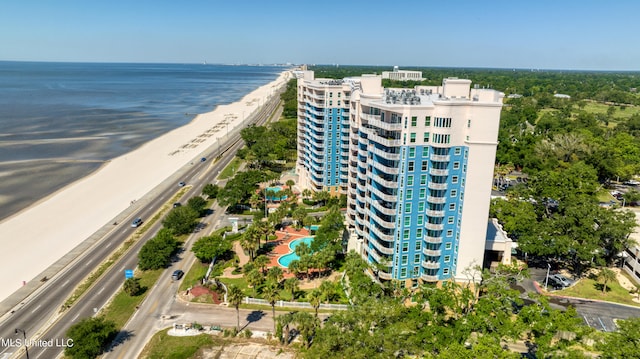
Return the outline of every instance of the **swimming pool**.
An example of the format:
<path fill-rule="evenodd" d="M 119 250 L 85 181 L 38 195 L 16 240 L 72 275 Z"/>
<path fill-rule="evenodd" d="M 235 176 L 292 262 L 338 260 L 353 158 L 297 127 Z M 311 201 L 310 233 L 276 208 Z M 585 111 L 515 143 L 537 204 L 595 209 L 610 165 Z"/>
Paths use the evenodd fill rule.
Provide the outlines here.
<path fill-rule="evenodd" d="M 297 239 L 289 243 L 289 248 L 291 252 L 287 254 L 280 256 L 278 260 L 279 265 L 287 269 L 291 261 L 295 260 L 299 260 L 299 256 L 295 252 L 295 248 L 301 243 L 305 243 L 308 245 L 310 245 L 314 238 L 312 237 L 306 237 Z"/>
<path fill-rule="evenodd" d="M 270 191 L 274 192 L 276 195 L 270 196 L 271 195 L 266 195 L 266 198 L 271 201 L 280 201 L 288 199 L 286 195 L 278 196 L 277 195 L 280 191 L 282 191 L 282 187 L 267 187 L 266 189 L 267 193 Z"/>

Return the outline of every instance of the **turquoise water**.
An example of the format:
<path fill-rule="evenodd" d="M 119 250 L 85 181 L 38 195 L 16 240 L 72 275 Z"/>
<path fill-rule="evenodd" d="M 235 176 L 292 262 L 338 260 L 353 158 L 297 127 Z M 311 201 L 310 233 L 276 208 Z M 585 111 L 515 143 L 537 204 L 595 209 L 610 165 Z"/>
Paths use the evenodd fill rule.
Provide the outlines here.
<path fill-rule="evenodd" d="M 281 196 L 267 196 L 267 199 L 273 201 L 279 201 L 286 200 L 287 198 L 286 194 Z M 272 191 L 276 193 L 280 192 L 283 189 L 280 187 L 269 187 L 265 190 L 270 191 Z"/>
<path fill-rule="evenodd" d="M 289 243 L 289 248 L 292 252 L 284 255 L 283 255 L 278 259 L 278 263 L 284 268 L 288 268 L 289 264 L 294 260 L 299 260 L 299 256 L 295 252 L 295 248 L 301 243 L 305 243 L 309 246 L 313 241 L 313 237 L 305 237 L 293 241 Z"/>

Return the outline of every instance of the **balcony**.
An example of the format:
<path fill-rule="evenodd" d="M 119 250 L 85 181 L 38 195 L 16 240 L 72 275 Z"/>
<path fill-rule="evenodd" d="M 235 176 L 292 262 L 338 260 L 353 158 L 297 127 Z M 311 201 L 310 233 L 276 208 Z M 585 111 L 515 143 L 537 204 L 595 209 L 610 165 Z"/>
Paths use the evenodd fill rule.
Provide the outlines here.
<path fill-rule="evenodd" d="M 379 156 L 388 160 L 395 161 L 401 160 L 400 159 L 400 154 L 398 153 L 390 153 L 392 152 L 382 150 L 374 147 L 373 149 L 373 153 Z"/>
<path fill-rule="evenodd" d="M 441 244 L 442 242 L 442 238 L 440 237 L 426 236 L 425 235 L 424 240 L 426 243 L 437 244 Z"/>
<path fill-rule="evenodd" d="M 384 146 L 392 148 L 401 146 L 402 141 L 398 138 L 399 139 L 390 138 L 392 137 L 386 138 L 379 135 L 374 131 L 368 129 L 366 132 L 369 140 L 372 141 L 376 142 Z M 362 128 L 361 131 L 365 132 L 365 128 Z"/>
<path fill-rule="evenodd" d="M 435 282 L 439 280 L 437 275 L 432 275 L 424 274 L 419 278 L 426 282 Z"/>
<path fill-rule="evenodd" d="M 365 209 L 358 205 L 356 205 L 356 209 L 355 209 L 357 213 L 364 215 L 365 213 Z"/>
<path fill-rule="evenodd" d="M 349 216 L 355 216 L 356 214 L 355 209 L 351 208 L 352 207 L 347 207 L 346 214 Z"/>
<path fill-rule="evenodd" d="M 445 213 L 445 211 L 443 210 L 427 210 L 426 212 L 427 216 L 436 218 L 443 217 L 444 217 Z"/>
<path fill-rule="evenodd" d="M 379 251 L 384 254 L 389 255 L 393 255 L 394 250 L 392 249 L 394 248 L 388 248 L 381 245 L 381 244 L 374 240 L 370 240 L 369 243 L 370 243 Z"/>
<path fill-rule="evenodd" d="M 393 123 L 381 121 L 380 115 L 374 115 L 362 114 L 363 118 L 368 121 L 369 125 L 382 129 L 390 131 L 398 131 L 402 130 L 402 125 L 400 122 L 396 123 Z"/>
<path fill-rule="evenodd" d="M 372 226 L 371 228 L 371 232 L 376 235 L 379 239 L 384 241 L 386 242 L 390 242 L 390 243 L 394 241 L 393 235 L 391 234 L 385 234 L 381 231 L 375 226 Z"/>
<path fill-rule="evenodd" d="M 372 177 L 373 180 L 382 186 L 387 187 L 385 188 L 395 189 L 398 187 L 398 183 L 393 181 L 388 181 L 381 177 L 382 176 L 376 175 L 374 174 Z"/>
<path fill-rule="evenodd" d="M 385 220 L 379 217 L 375 212 L 371 212 L 370 214 L 370 218 L 378 225 L 384 228 L 389 229 L 394 229 L 395 227 L 395 221 L 391 221 L 391 222 Z"/>
<path fill-rule="evenodd" d="M 440 268 L 440 264 L 439 262 L 431 261 L 422 261 L 422 267 L 428 269 L 438 269 Z"/>
<path fill-rule="evenodd" d="M 441 256 L 441 250 L 432 250 L 425 248 L 422 251 L 422 253 L 428 256 L 437 257 Z"/>
<path fill-rule="evenodd" d="M 430 160 L 440 162 L 449 162 L 450 160 L 450 156 L 448 155 L 440 155 L 430 154 Z"/>
<path fill-rule="evenodd" d="M 427 196 L 427 201 L 434 204 L 442 204 L 446 203 L 446 197 L 441 197 Z"/>
<path fill-rule="evenodd" d="M 379 278 L 382 279 L 387 280 L 391 280 L 392 278 L 391 274 L 388 273 L 381 270 L 379 270 L 378 273 Z"/>
<path fill-rule="evenodd" d="M 373 200 L 371 202 L 374 208 L 378 209 L 381 212 L 387 215 L 390 215 L 394 216 L 396 215 L 396 211 L 395 207 L 386 207 L 381 203 L 379 203 L 383 201 L 379 201 Z"/>
<path fill-rule="evenodd" d="M 383 192 L 379 190 L 374 186 L 370 186 L 370 191 L 376 195 L 378 197 L 388 202 L 396 203 L 397 201 L 397 196 L 395 195 L 390 195 Z"/>
<path fill-rule="evenodd" d="M 399 169 L 396 167 L 389 167 L 379 162 L 375 161 L 373 161 L 373 167 L 385 173 L 395 175 L 399 174 Z"/>
<path fill-rule="evenodd" d="M 428 187 L 429 189 L 440 190 L 446 190 L 448 186 L 448 184 L 446 183 L 440 183 L 428 182 Z"/>
<path fill-rule="evenodd" d="M 425 227 L 430 230 L 443 230 L 444 228 L 444 224 L 442 224 L 426 223 Z"/>
<path fill-rule="evenodd" d="M 449 174 L 449 170 L 447 169 L 438 169 L 430 168 L 429 170 L 429 174 L 437 176 L 448 176 Z"/>

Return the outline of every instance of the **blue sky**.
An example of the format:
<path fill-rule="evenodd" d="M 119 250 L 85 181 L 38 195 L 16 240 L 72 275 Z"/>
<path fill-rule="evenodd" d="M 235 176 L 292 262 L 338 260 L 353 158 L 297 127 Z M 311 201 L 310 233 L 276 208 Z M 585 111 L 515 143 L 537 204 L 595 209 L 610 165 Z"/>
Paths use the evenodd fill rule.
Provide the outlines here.
<path fill-rule="evenodd" d="M 0 60 L 117 62 L 240 63 L 277 63 L 342 64 L 461 67 L 518 68 L 593 70 L 640 70 L 640 52 L 637 17 L 640 12 L 640 1 L 554 0 L 424 1 L 324 0 L 310 1 L 258 0 L 193 0 L 189 1 L 141 0 L 76 1 L 72 0 L 7 0 L 0 2 Z"/>

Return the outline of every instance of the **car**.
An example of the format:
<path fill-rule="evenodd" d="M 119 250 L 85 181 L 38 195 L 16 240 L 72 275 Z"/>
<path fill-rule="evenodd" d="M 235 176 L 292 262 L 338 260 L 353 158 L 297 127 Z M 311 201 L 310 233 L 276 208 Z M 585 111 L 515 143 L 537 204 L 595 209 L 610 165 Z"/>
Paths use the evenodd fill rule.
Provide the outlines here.
<path fill-rule="evenodd" d="M 179 188 L 180 187 L 182 187 L 186 186 L 186 183 L 182 181 L 178 183 Z"/>
<path fill-rule="evenodd" d="M 173 203 L 173 208 L 176 208 L 182 206 L 180 202 L 177 202 Z"/>
<path fill-rule="evenodd" d="M 629 180 L 622 183 L 625 185 L 634 186 L 636 186 L 640 184 L 640 181 L 633 180 Z"/>
<path fill-rule="evenodd" d="M 547 278 L 547 282 L 546 284 L 548 288 L 551 288 L 555 290 L 561 290 L 565 288 L 563 285 L 552 276 L 550 276 Z"/>
<path fill-rule="evenodd" d="M 133 220 L 131 224 L 131 227 L 135 228 L 139 227 L 142 223 L 142 219 L 141 218 L 137 218 Z"/>
<path fill-rule="evenodd" d="M 549 277 L 549 278 L 554 280 L 559 283 L 564 287 L 569 287 L 572 283 L 573 282 L 569 279 L 559 274 L 554 274 Z"/>
<path fill-rule="evenodd" d="M 205 156 L 204 158 L 203 156 L 200 160 L 201 162 L 205 162 L 206 160 Z"/>
<path fill-rule="evenodd" d="M 184 274 L 184 272 L 183 271 L 178 269 L 173 272 L 171 279 L 175 281 L 180 279 Z"/>

